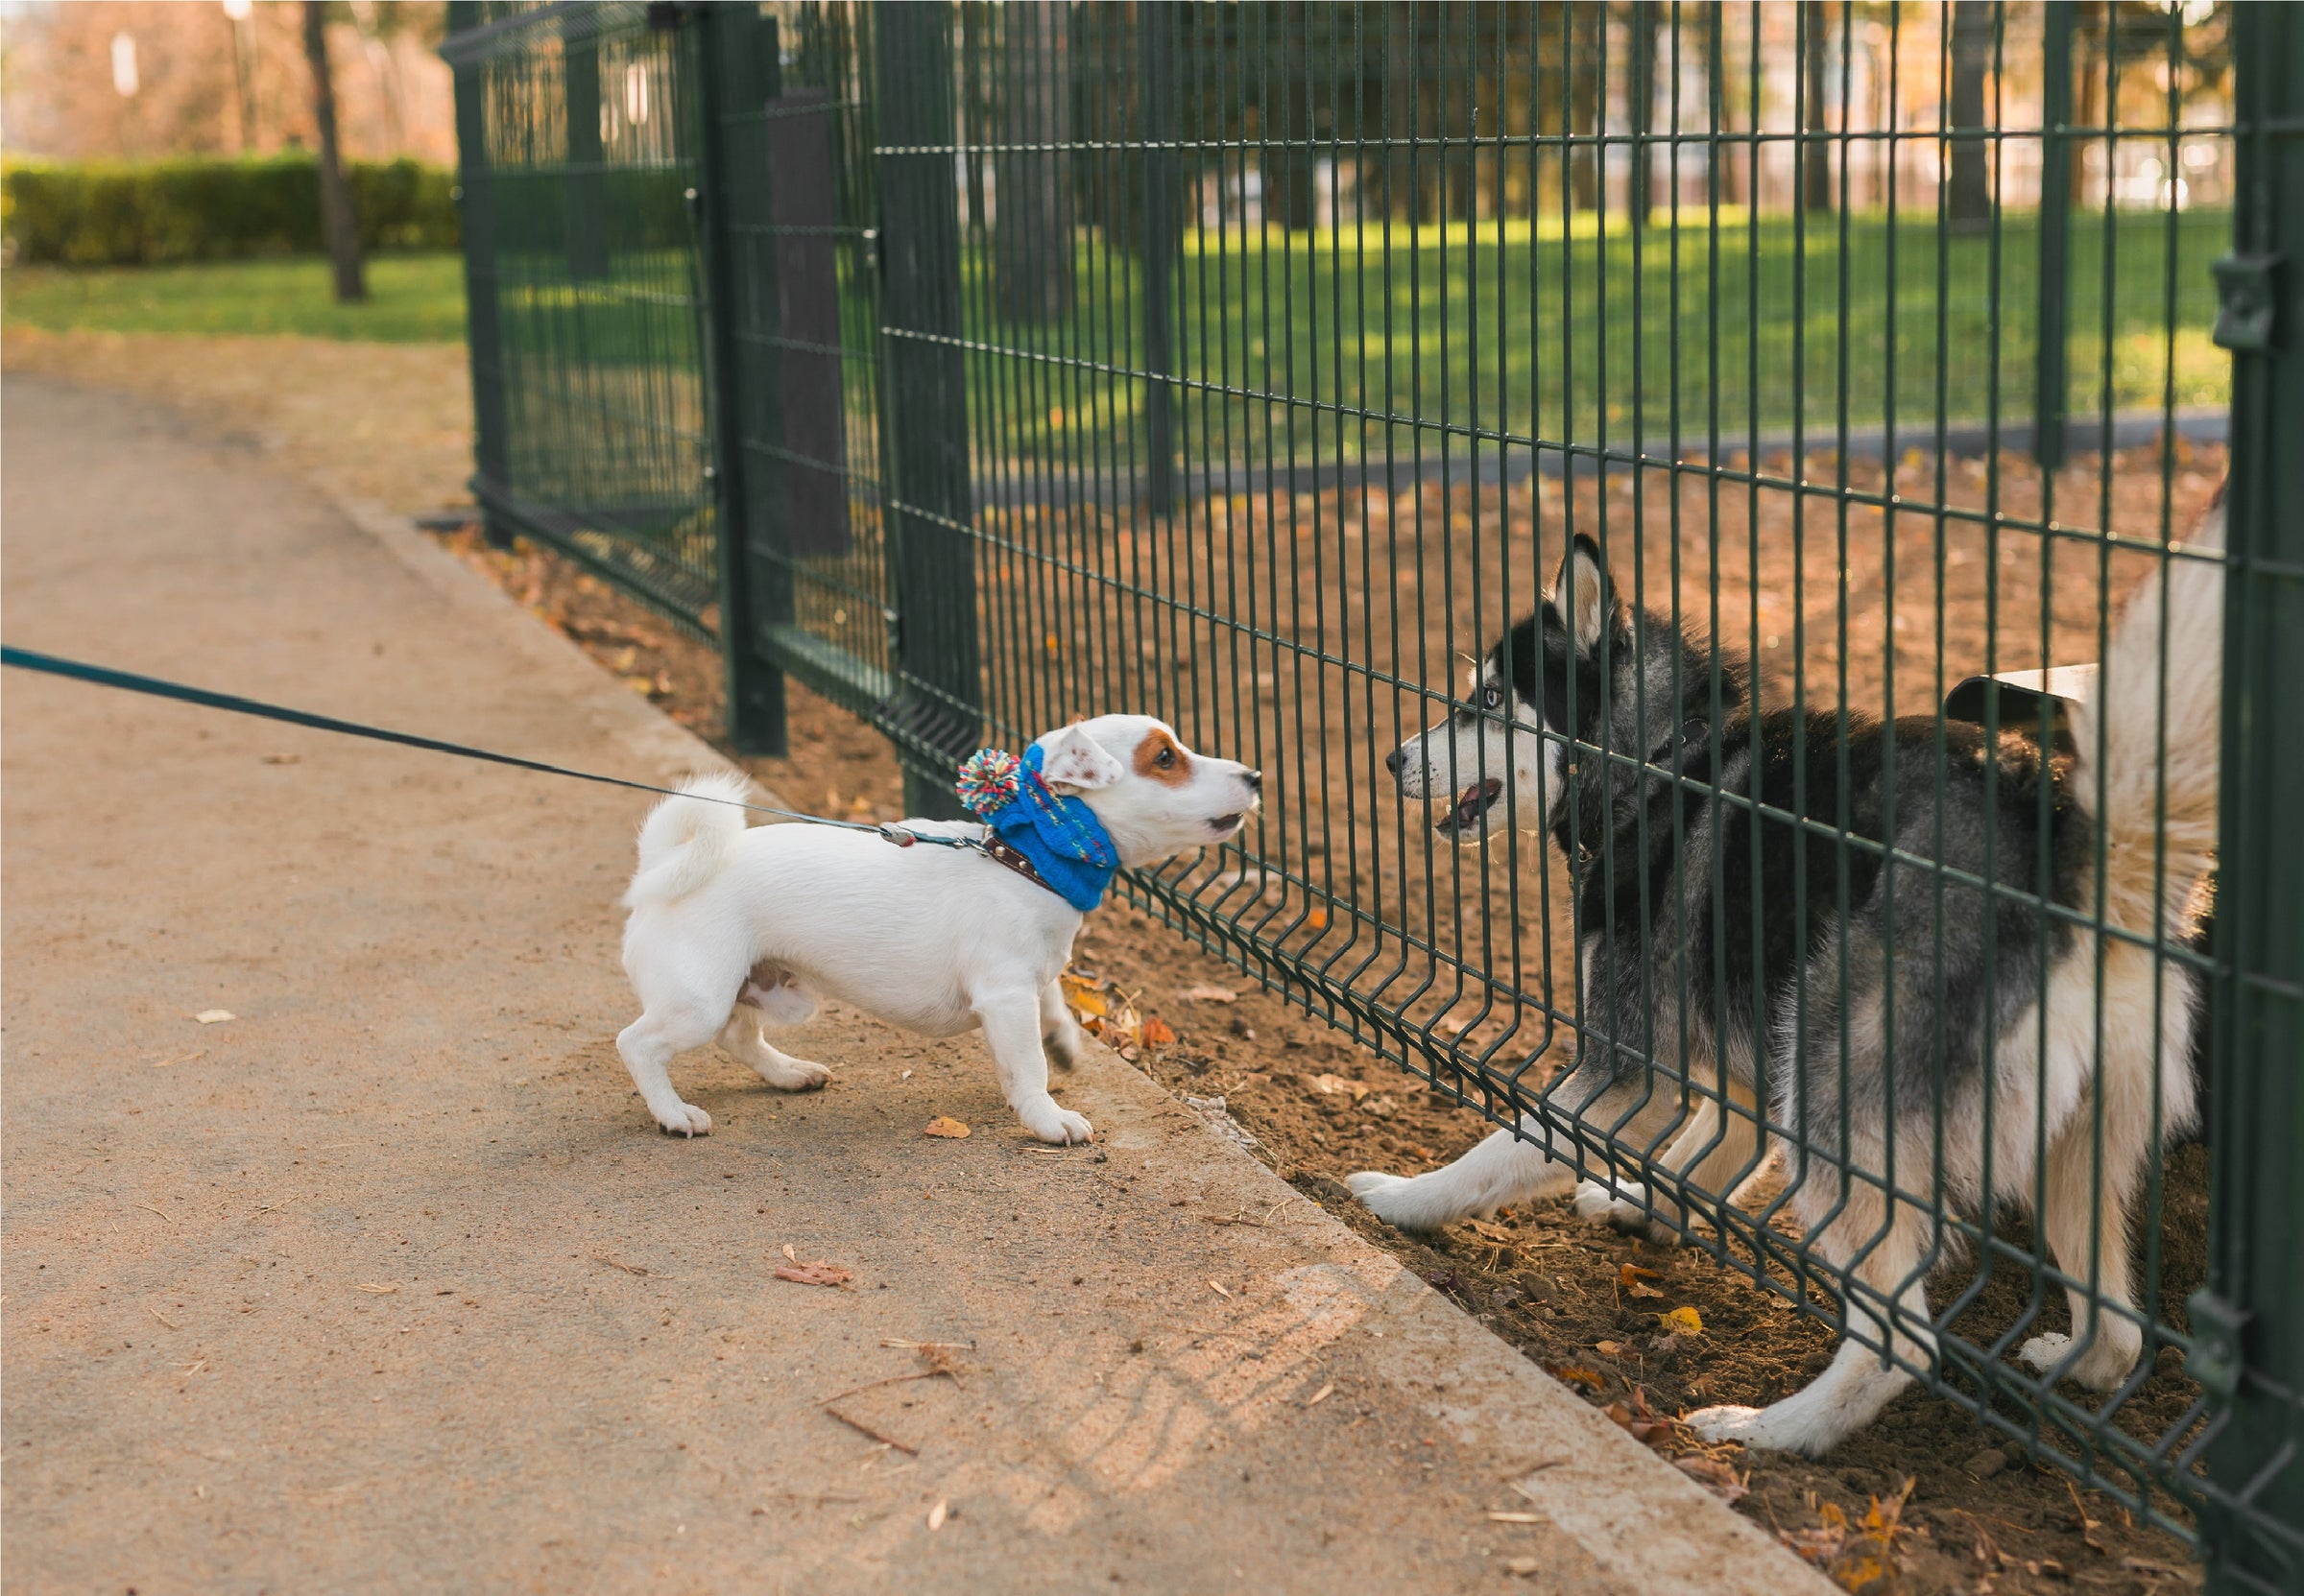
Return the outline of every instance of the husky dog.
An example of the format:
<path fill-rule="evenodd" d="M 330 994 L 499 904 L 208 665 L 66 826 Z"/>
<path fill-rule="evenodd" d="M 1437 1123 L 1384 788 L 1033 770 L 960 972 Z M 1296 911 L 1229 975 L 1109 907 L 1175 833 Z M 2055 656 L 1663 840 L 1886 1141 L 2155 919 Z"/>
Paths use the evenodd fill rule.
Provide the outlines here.
<path fill-rule="evenodd" d="M 1580 1058 L 1551 1100 L 1592 1131 L 1641 1151 L 1692 1188 L 1729 1201 L 1779 1152 L 1809 1249 L 1864 1288 L 1845 1294 L 1848 1336 L 1817 1380 L 1766 1409 L 1711 1406 L 1688 1417 L 1705 1439 L 1821 1455 L 1874 1417 L 1932 1357 L 1935 1339 L 1922 1285 L 1954 1244 L 1931 1210 L 2041 1199 L 2040 1228 L 2068 1282 L 2072 1333 L 2035 1335 L 2019 1355 L 2039 1372 L 2114 1389 L 2140 1357 L 2125 1225 L 2159 1126 L 2172 1138 L 2194 1120 L 2195 978 L 2149 944 L 2192 937 L 2215 854 L 2223 566 L 2215 557 L 2168 559 L 2113 628 L 2094 696 L 2075 709 L 2069 757 L 2025 736 L 1925 716 L 1893 722 L 1753 707 L 1748 662 L 1621 604 L 1596 544 L 1579 536 L 1564 560 L 1552 594 L 1476 668 L 1466 703 L 1388 760 L 1406 797 L 1451 797 L 1437 828 L 1461 844 L 1512 825 L 1547 829 L 1572 866 L 1578 941 Z M 1422 1229 L 1570 1188 L 1574 1178 L 1533 1115 L 1440 1170 L 1411 1179 L 1363 1172 L 1350 1185 L 1380 1218 Z M 1688 1219 L 1680 1204 L 1627 1182 L 1577 1189 L 1577 1211 L 1677 1235 Z M 2222 548 L 2221 497 L 2186 554 Z"/>

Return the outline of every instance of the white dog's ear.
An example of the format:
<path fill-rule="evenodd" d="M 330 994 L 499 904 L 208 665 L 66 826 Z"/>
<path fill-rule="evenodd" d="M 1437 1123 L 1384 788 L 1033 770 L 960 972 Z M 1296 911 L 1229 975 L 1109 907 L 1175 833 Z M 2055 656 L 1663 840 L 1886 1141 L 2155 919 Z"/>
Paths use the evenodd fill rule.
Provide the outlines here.
<path fill-rule="evenodd" d="M 1086 733 L 1079 725 L 1074 725 L 1048 735 L 1041 741 L 1044 757 L 1042 776 L 1051 790 L 1061 795 L 1101 789 L 1118 782 L 1126 773 L 1121 763 Z"/>

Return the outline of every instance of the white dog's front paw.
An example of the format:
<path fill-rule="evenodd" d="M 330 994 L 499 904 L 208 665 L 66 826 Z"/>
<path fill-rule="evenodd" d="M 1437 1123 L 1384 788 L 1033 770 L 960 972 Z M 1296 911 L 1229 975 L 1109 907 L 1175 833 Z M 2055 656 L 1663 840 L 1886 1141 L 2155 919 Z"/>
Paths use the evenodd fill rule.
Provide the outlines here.
<path fill-rule="evenodd" d="M 2085 1353 L 2073 1361 L 2073 1339 L 2066 1334 L 2048 1332 L 2030 1339 L 2018 1350 L 2019 1359 L 2040 1373 L 2072 1380 L 2093 1391 L 2108 1391 L 2117 1387 L 2132 1370 L 2140 1351 L 2140 1338 L 2131 1326 L 2103 1323 L 2094 1343 Z M 2128 1336 L 2118 1335 L 2119 1328 L 2128 1329 Z"/>
<path fill-rule="evenodd" d="M 1604 1223 L 1610 1221 L 1619 1201 L 1615 1192 L 1599 1182 L 1588 1179 L 1578 1183 L 1573 1194 L 1572 1207 L 1577 1218 L 1591 1223 Z"/>
<path fill-rule="evenodd" d="M 702 1108 L 675 1099 L 666 1108 L 652 1109 L 660 1125 L 665 1131 L 689 1137 L 708 1133 L 712 1123 L 709 1114 Z"/>
<path fill-rule="evenodd" d="M 1083 1144 L 1092 1141 L 1092 1126 L 1085 1116 L 1062 1108 L 1051 1099 L 1030 1108 L 1020 1110 L 1020 1118 L 1029 1131 L 1042 1141 L 1057 1145 Z"/>
<path fill-rule="evenodd" d="M 1440 1177 L 1445 1171 L 1410 1178 L 1371 1171 L 1349 1174 L 1345 1183 L 1371 1212 L 1386 1223 L 1404 1230 L 1436 1230 L 1463 1216 Z"/>

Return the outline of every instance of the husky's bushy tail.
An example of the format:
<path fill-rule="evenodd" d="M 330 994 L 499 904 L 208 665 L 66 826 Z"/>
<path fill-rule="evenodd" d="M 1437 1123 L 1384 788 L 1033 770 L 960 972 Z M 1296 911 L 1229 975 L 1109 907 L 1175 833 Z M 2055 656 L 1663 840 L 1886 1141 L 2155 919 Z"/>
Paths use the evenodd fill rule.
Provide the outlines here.
<path fill-rule="evenodd" d="M 2148 938 L 2157 929 L 2173 941 L 2189 934 L 2199 882 L 2216 866 L 2225 569 L 2220 560 L 2170 556 L 2143 585 L 2111 629 L 2094 695 L 2072 717 L 2077 759 L 2070 790 L 2080 806 L 2097 820 L 2104 846 L 2102 915 L 2109 925 Z M 2191 541 L 2172 548 L 2221 554 L 2226 510 L 2220 492 Z"/>
<path fill-rule="evenodd" d="M 747 828 L 745 810 L 734 806 L 749 799 L 748 778 L 732 772 L 692 777 L 681 784 L 679 795 L 660 801 L 643 822 L 638 837 L 636 871 L 622 902 L 629 909 L 674 900 L 701 888 L 718 872 L 729 846 Z"/>

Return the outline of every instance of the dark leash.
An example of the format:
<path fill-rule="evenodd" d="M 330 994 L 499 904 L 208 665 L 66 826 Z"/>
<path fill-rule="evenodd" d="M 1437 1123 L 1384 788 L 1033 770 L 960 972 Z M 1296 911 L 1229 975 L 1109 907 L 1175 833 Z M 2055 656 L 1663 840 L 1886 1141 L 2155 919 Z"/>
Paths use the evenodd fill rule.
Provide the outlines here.
<path fill-rule="evenodd" d="M 677 790 L 297 709 L 11 646 L 0 646 L 0 666 L 18 668 L 178 702 L 247 715 L 310 728 L 484 761 L 529 771 L 659 795 L 723 804 L 769 816 L 872 833 L 900 847 L 920 843 L 985 852 L 985 844 L 975 839 L 919 834 L 898 825 L 845 821 Z"/>

